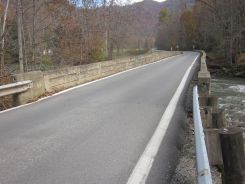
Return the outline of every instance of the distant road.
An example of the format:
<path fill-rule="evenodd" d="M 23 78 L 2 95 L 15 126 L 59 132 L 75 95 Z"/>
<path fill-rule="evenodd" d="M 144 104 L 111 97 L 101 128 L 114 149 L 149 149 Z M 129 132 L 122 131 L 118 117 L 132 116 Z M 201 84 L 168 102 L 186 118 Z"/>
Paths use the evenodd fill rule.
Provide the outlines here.
<path fill-rule="evenodd" d="M 164 112 L 181 81 L 186 71 L 198 55 L 197 53 L 186 52 L 185 54 L 167 59 L 162 61 L 132 70 L 67 92 L 11 111 L 0 113 L 0 184 L 125 184 L 154 132 Z"/>

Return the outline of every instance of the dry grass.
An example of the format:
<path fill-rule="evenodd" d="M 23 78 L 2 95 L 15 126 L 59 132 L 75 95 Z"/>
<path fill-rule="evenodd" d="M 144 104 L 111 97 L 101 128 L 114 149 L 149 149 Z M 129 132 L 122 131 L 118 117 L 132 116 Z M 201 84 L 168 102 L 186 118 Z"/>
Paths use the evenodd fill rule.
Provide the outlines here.
<path fill-rule="evenodd" d="M 13 105 L 13 97 L 11 96 L 8 96 L 4 97 L 0 97 L 0 111 L 6 109 L 11 108 Z M 0 85 L 2 85 L 6 84 L 11 83 L 13 82 L 13 78 L 6 70 L 2 70 L 0 69 L 1 70 L 0 73 L 1 73 L 0 78 Z"/>

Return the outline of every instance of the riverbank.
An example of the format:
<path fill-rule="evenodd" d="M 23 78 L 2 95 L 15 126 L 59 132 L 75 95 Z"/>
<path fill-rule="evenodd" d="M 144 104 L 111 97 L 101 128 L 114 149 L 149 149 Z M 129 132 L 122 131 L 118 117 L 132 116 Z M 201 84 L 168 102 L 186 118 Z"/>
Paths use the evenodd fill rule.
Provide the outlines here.
<path fill-rule="evenodd" d="M 227 64 L 224 60 L 220 59 L 210 59 L 208 56 L 206 62 L 209 70 L 212 77 L 233 77 L 244 78 L 245 80 L 245 65 L 235 65 L 231 66 Z"/>

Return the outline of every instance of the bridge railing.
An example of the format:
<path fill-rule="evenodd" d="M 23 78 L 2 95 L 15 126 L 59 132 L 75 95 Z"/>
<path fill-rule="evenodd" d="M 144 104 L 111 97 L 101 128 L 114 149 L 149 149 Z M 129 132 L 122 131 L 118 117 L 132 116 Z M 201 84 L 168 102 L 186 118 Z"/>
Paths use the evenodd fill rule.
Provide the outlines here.
<path fill-rule="evenodd" d="M 206 53 L 202 50 L 202 54 L 200 66 L 200 70 L 198 73 L 198 88 L 196 85 L 193 90 L 193 113 L 195 128 L 196 155 L 197 163 L 197 177 L 198 184 L 211 184 L 212 180 L 210 172 L 210 166 L 218 166 L 219 168 L 223 168 L 221 172 L 222 180 L 224 183 L 231 184 L 235 183 L 240 184 L 244 183 L 245 179 L 245 158 L 244 147 L 243 132 L 241 128 L 233 125 L 234 126 L 228 126 L 225 117 L 225 110 L 218 107 L 218 97 L 211 94 L 211 77 L 207 67 L 206 60 Z"/>
<path fill-rule="evenodd" d="M 206 54 L 203 50 L 202 52 L 202 56 L 201 59 L 200 70 L 198 74 L 198 89 L 200 96 L 210 96 L 210 92 L 211 86 L 210 87 L 211 81 L 211 77 L 210 73 L 207 68 L 206 59 Z"/>
<path fill-rule="evenodd" d="M 6 96 L 8 95 L 12 95 L 24 92 L 32 88 L 32 81 L 30 80 L 26 80 L 28 81 L 23 81 L 9 84 L 5 85 L 1 85 L 0 88 L 0 97 Z"/>
<path fill-rule="evenodd" d="M 204 131 L 203 129 L 200 111 L 199 100 L 199 98 L 197 86 L 196 85 L 193 89 L 193 113 L 195 132 L 195 141 L 196 155 L 197 175 L 197 180 L 198 184 L 212 184 L 212 179 L 211 175 L 210 168 L 207 151 L 205 141 Z"/>

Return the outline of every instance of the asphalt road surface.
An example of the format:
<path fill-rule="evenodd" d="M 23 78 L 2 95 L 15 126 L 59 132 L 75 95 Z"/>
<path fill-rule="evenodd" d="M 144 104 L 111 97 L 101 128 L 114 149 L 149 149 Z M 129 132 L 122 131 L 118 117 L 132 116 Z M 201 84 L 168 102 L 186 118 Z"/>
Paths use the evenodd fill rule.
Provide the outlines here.
<path fill-rule="evenodd" d="M 5 112 L 0 113 L 0 184 L 125 184 L 154 132 L 165 110 L 182 79 L 186 71 L 198 55 L 197 53 L 186 52 L 185 54 L 166 59 L 159 62 L 92 83 L 44 100 L 20 108 Z"/>

